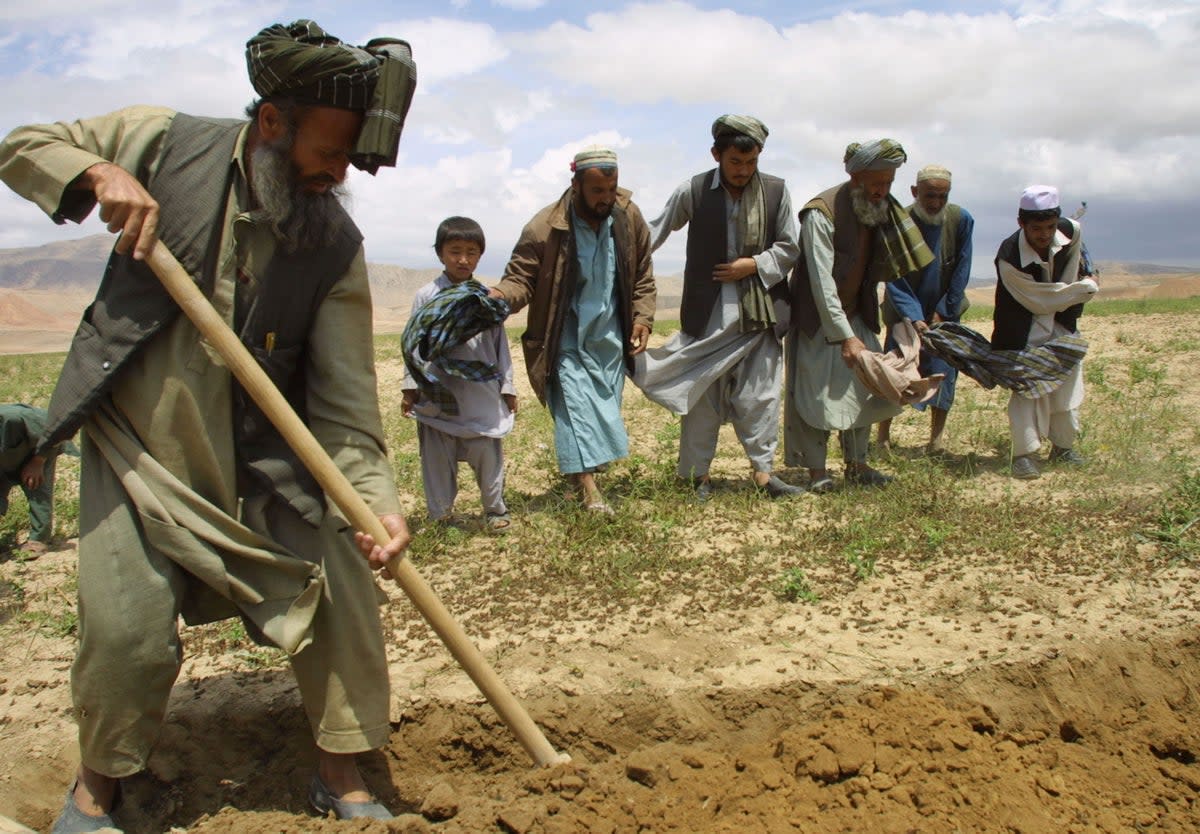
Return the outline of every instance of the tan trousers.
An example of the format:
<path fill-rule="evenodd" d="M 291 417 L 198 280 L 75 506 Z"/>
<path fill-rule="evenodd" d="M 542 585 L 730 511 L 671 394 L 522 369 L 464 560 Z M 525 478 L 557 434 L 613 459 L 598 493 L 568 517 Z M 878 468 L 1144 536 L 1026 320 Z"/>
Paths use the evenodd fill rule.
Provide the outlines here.
<path fill-rule="evenodd" d="M 85 435 L 81 484 L 79 563 L 79 650 L 71 674 L 82 761 L 87 767 L 110 777 L 125 777 L 144 769 L 165 714 L 168 698 L 180 667 L 183 651 L 177 622 L 185 599 L 199 590 L 199 581 L 146 540 L 136 510 L 112 470 Z M 258 500 L 246 508 L 244 522 L 297 554 L 322 559 L 327 582 L 313 620 L 313 642 L 290 658 L 317 746 L 333 753 L 355 753 L 384 746 L 388 737 L 388 674 L 378 610 L 378 591 L 368 565 L 355 548 L 351 531 L 339 532 L 334 518 L 315 531 L 279 502 Z"/>

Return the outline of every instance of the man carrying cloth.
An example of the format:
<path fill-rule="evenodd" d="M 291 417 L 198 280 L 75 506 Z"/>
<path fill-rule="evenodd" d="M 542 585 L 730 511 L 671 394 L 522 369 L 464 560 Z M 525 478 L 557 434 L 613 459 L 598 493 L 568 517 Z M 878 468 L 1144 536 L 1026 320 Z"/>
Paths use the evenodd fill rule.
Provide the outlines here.
<path fill-rule="evenodd" d="M 655 249 L 673 232 L 688 224 L 687 254 L 681 310 L 681 332 L 661 348 L 650 350 L 638 358 L 635 380 L 649 398 L 682 416 L 677 475 L 691 480 L 701 501 L 711 496 L 710 468 L 722 423 L 731 422 L 750 462 L 754 487 L 775 498 L 804 492 L 772 475 L 778 439 L 781 341 L 788 325 L 787 275 L 798 255 L 797 229 L 785 181 L 761 172 L 756 165 L 769 131 L 761 121 L 749 116 L 723 115 L 712 124 L 712 155 L 719 167 L 690 178 L 675 190 L 660 216 L 649 224 Z"/>
<path fill-rule="evenodd" d="M 555 202 L 542 209 L 525 225 L 500 282 L 490 293 L 509 302 L 513 313 L 528 305 L 527 327 L 522 342 L 530 384 L 541 403 L 548 405 L 554 422 L 556 452 L 560 471 L 566 476 L 587 510 L 609 515 L 613 512 L 596 485 L 594 474 L 628 453 L 628 438 L 620 411 L 625 373 L 632 370 L 632 357 L 645 349 L 653 323 L 656 299 L 648 226 L 628 190 L 618 187 L 617 154 L 610 149 L 593 145 L 574 156 L 572 186 Z"/>
<path fill-rule="evenodd" d="M 1062 217 L 1058 189 L 1048 185 L 1034 185 L 1025 189 L 1019 201 L 1018 221 L 1020 228 L 1001 243 L 995 261 L 998 278 L 995 293 L 994 326 L 991 343 L 994 350 L 1016 351 L 1035 348 L 1078 333 L 1077 323 L 1084 304 L 1099 290 L 1094 278 L 1080 273 L 1082 238 L 1079 222 Z M 1019 479 L 1035 479 L 1041 476 L 1035 458 L 1044 437 L 1052 442 L 1049 461 L 1075 467 L 1085 462 L 1073 446 L 1080 426 L 1079 411 L 1085 393 L 1081 362 L 1075 362 L 1063 382 L 1048 393 L 1032 396 L 1014 391 L 1009 400 L 1008 411 L 1012 441 L 1012 475 Z"/>
<path fill-rule="evenodd" d="M 847 484 L 882 487 L 893 479 L 866 465 L 870 425 L 898 414 L 901 407 L 869 392 L 853 373 L 861 351 L 880 352 L 877 284 L 896 280 L 928 265 L 933 259 L 920 231 L 890 192 L 896 169 L 907 160 L 901 144 L 887 138 L 847 147 L 843 162 L 851 179 L 816 196 L 801 209 L 801 255 L 791 279 L 793 322 L 788 336 L 785 409 L 785 459 L 788 464 L 808 467 L 811 492 L 829 492 L 834 485 L 825 464 L 829 431 L 839 430 Z"/>
<path fill-rule="evenodd" d="M 338 201 L 349 163 L 370 171 L 392 164 L 416 76 L 406 43 L 382 39 L 361 48 L 341 43 L 309 20 L 266 28 L 247 43 L 247 63 L 259 99 L 248 107 L 249 122 L 197 118 L 158 107 L 134 107 L 96 118 L 16 129 L 0 146 L 0 178 L 59 222 L 82 220 L 97 203 L 109 230 L 121 232 L 94 304 L 86 312 L 54 393 L 39 452 L 83 428 L 79 560 L 79 648 L 71 679 L 83 761 L 53 831 L 76 832 L 111 827 L 120 779 L 146 767 L 183 654 L 176 617 L 195 624 L 239 614 L 253 636 L 288 651 L 319 752 L 308 796 L 316 809 L 342 817 L 391 815 L 366 792 L 355 754 L 382 746 L 388 738 L 388 675 L 372 572 L 409 543 L 384 445 L 373 364 L 371 305 L 361 235 Z M 314 480 L 142 261 L 159 238 L 176 255 L 394 537 L 386 543 L 359 535 L 358 547 Z"/>

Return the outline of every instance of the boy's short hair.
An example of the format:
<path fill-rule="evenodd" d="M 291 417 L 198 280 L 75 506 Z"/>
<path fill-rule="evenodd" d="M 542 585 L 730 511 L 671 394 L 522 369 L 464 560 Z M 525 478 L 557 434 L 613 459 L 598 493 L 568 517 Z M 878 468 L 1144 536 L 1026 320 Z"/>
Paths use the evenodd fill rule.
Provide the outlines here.
<path fill-rule="evenodd" d="M 1055 207 L 1056 208 L 1032 210 L 1034 209 L 1018 209 L 1018 219 L 1021 223 L 1042 221 L 1061 217 L 1061 208 Z"/>
<path fill-rule="evenodd" d="M 435 253 L 440 256 L 444 245 L 451 242 L 463 241 L 479 245 L 481 255 L 485 250 L 485 238 L 483 230 L 478 222 L 470 218 L 459 216 L 452 216 L 442 221 L 437 229 L 434 246 Z"/>

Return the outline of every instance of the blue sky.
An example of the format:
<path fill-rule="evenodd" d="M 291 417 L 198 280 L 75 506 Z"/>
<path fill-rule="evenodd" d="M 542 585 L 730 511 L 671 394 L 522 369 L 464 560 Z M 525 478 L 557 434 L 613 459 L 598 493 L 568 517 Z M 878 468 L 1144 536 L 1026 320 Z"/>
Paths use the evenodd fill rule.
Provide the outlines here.
<path fill-rule="evenodd" d="M 1200 238 L 1192 221 L 1200 207 L 1200 166 L 1186 164 L 1200 144 L 1200 4 L 1190 0 L 808 3 L 749 0 L 733 6 L 707 0 L 593 4 L 531 0 L 453 0 L 449 2 L 249 3 L 232 0 L 133 2 L 126 0 L 0 0 L 0 132 L 30 122 L 70 120 L 137 103 L 159 104 L 198 114 L 235 117 L 253 96 L 242 57 L 245 40 L 265 25 L 308 16 L 353 44 L 385 34 L 411 41 L 420 77 L 396 169 L 351 177 L 354 215 L 365 233 L 368 259 L 417 268 L 435 266 L 431 245 L 437 222 L 454 213 L 480 220 L 490 243 L 479 273 L 498 276 L 524 221 L 566 188 L 573 151 L 594 141 L 612 144 L 621 156 L 621 179 L 649 218 L 657 214 L 675 185 L 711 165 L 709 125 L 722 112 L 744 112 L 760 117 L 771 130 L 761 168 L 787 179 L 795 204 L 844 179 L 841 159 L 845 144 L 887 135 L 904 143 L 911 161 L 898 172 L 896 193 L 904 202 L 917 167 L 935 161 L 954 170 L 953 199 L 977 216 L 975 275 L 988 275 L 995 248 L 1015 227 L 1016 200 L 1025 184 L 1057 184 L 1068 211 L 1086 199 L 1085 237 L 1096 258 L 1200 266 Z M 6 191 L 0 194 L 0 248 L 27 246 L 102 231 L 94 217 L 81 226 L 57 227 L 32 206 Z M 669 275 L 682 270 L 683 233 L 656 253 L 656 271 Z"/>

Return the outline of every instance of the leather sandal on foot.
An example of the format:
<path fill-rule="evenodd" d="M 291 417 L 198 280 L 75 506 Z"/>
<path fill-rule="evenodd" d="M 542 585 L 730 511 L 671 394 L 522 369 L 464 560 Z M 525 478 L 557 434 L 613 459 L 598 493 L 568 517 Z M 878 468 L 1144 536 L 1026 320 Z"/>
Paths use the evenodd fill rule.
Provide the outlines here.
<path fill-rule="evenodd" d="M 332 811 L 337 819 L 341 820 L 357 818 L 392 819 L 392 815 L 385 806 L 373 799 L 363 802 L 349 802 L 334 796 L 317 773 L 314 773 L 309 789 L 308 799 L 312 807 L 321 814 L 327 815 Z"/>

